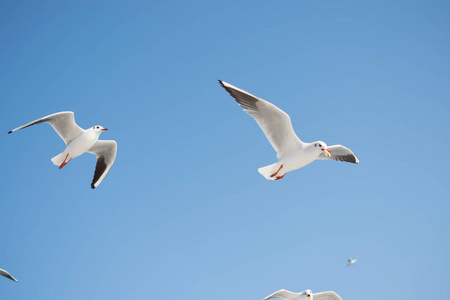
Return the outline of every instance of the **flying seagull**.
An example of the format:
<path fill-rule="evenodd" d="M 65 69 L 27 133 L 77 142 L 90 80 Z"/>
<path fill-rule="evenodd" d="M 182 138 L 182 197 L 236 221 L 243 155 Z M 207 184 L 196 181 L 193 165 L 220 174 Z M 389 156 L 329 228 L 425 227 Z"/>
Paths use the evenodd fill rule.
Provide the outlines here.
<path fill-rule="evenodd" d="M 303 167 L 317 159 L 328 160 L 342 161 L 354 163 L 359 163 L 359 160 L 351 150 L 341 145 L 327 146 L 323 141 L 318 141 L 311 143 L 302 142 L 297 136 L 293 129 L 289 115 L 274 105 L 243 90 L 223 81 L 219 80 L 221 85 L 235 100 L 238 104 L 244 108 L 244 111 L 254 118 L 277 153 L 278 162 L 258 169 L 259 173 L 269 180 L 278 180 L 284 177 L 286 173 Z"/>
<path fill-rule="evenodd" d="M 49 123 L 66 144 L 65 150 L 50 160 L 61 169 L 72 159 L 86 152 L 88 152 L 97 156 L 97 162 L 93 180 L 91 184 L 92 189 L 96 188 L 104 179 L 108 173 L 115 159 L 117 150 L 117 143 L 113 140 L 98 140 L 101 133 L 108 129 L 98 125 L 85 130 L 79 127 L 75 121 L 73 112 L 68 111 L 55 113 L 31 122 L 11 130 L 9 134 L 16 131 L 36 124 L 45 123 Z"/>
<path fill-rule="evenodd" d="M 357 262 L 357 259 L 350 258 L 349 260 L 348 258 L 348 262 L 347 266 L 349 266 Z"/>
<path fill-rule="evenodd" d="M 275 298 L 285 300 L 342 300 L 342 299 L 339 295 L 332 291 L 317 293 L 313 294 L 311 290 L 306 290 L 299 293 L 297 293 L 291 292 L 283 289 L 274 293 L 263 299 L 264 300 Z"/>
<path fill-rule="evenodd" d="M 10 279 L 17 282 L 18 280 L 15 278 L 8 272 L 6 270 L 0 269 L 0 275 Z"/>

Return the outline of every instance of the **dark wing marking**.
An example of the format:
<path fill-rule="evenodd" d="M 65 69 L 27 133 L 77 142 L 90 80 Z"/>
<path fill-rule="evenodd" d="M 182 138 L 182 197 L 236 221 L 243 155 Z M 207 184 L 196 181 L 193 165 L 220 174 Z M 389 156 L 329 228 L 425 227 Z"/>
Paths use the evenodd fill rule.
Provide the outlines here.
<path fill-rule="evenodd" d="M 117 148 L 117 143 L 112 140 L 98 140 L 94 145 L 94 146 L 89 149 L 88 152 L 97 155 L 97 162 L 95 170 L 93 179 L 91 184 L 91 188 L 94 189 L 104 180 L 114 162 L 116 156 Z"/>
<path fill-rule="evenodd" d="M 0 275 L 12 280 L 17 282 L 18 280 L 16 279 L 10 274 L 6 270 L 0 269 Z"/>
<path fill-rule="evenodd" d="M 326 156 L 324 153 L 321 153 L 317 159 L 326 160 L 342 161 L 346 162 L 355 163 L 359 163 L 359 160 L 355 154 L 349 149 L 341 145 L 334 145 L 327 148 L 330 150 L 331 157 Z"/>
<path fill-rule="evenodd" d="M 7 133 L 10 134 L 18 130 L 29 127 L 33 125 L 34 125 L 46 122 L 47 121 L 45 121 L 41 119 L 39 120 L 37 120 L 22 126 L 12 130 Z"/>
<path fill-rule="evenodd" d="M 240 106 L 244 108 L 244 111 L 254 118 L 264 133 L 274 149 L 277 151 L 278 157 L 282 156 L 282 154 L 288 152 L 302 144 L 301 140 L 297 136 L 294 131 L 289 115 L 274 105 L 245 91 L 225 82 L 219 80 L 219 82 L 224 89 L 231 95 Z"/>
<path fill-rule="evenodd" d="M 103 156 L 98 156 L 96 166 L 94 175 L 93 180 L 91 184 L 91 188 L 94 189 L 95 189 L 95 185 L 94 185 L 100 178 L 102 174 L 103 174 L 107 167 L 107 165 L 105 161 L 105 157 Z"/>

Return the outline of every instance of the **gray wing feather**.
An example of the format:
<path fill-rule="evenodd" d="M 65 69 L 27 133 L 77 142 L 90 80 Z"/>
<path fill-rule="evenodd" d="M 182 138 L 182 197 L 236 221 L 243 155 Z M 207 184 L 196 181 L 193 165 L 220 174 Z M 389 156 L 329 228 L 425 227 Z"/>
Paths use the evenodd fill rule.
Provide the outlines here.
<path fill-rule="evenodd" d="M 99 140 L 87 151 L 97 156 L 97 161 L 93 179 L 91 184 L 91 188 L 94 189 L 104 180 L 114 162 L 116 156 L 117 148 L 117 143 L 113 140 Z"/>
<path fill-rule="evenodd" d="M 60 112 L 46 116 L 26 124 L 18 127 L 7 133 L 11 133 L 30 126 L 42 123 L 49 123 L 58 134 L 64 141 L 67 145 L 74 139 L 81 135 L 84 130 L 77 125 L 74 118 L 74 113 L 69 111 L 64 112 Z"/>
<path fill-rule="evenodd" d="M 272 298 L 276 298 L 284 300 L 290 300 L 295 298 L 299 296 L 299 294 L 288 291 L 284 289 L 283 289 L 274 293 L 263 299 L 264 300 L 270 299 Z"/>
<path fill-rule="evenodd" d="M 219 82 L 224 89 L 230 94 L 241 107 L 243 107 L 245 112 L 254 118 L 277 153 L 279 158 L 284 152 L 287 152 L 291 149 L 297 147 L 302 143 L 294 131 L 289 115 L 274 105 L 245 91 L 225 82 L 219 80 Z"/>
<path fill-rule="evenodd" d="M 6 270 L 0 269 L 0 275 L 10 279 L 17 282 L 18 280 L 16 279 L 10 274 Z"/>
<path fill-rule="evenodd" d="M 314 293 L 313 296 L 313 300 L 342 300 L 342 299 L 339 295 L 332 291 L 327 291 L 329 292 Z"/>
<path fill-rule="evenodd" d="M 344 161 L 344 162 L 359 163 L 359 160 L 355 154 L 349 149 L 341 145 L 334 145 L 327 148 L 330 150 L 331 157 L 326 156 L 324 153 L 321 153 L 317 159 L 325 160 Z"/>

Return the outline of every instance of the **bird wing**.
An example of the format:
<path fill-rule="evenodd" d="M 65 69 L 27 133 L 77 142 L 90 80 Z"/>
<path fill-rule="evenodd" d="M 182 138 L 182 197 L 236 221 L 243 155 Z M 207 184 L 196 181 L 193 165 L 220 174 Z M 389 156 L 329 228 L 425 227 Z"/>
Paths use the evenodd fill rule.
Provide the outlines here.
<path fill-rule="evenodd" d="M 16 279 L 10 274 L 6 270 L 0 269 L 0 275 L 10 279 L 17 282 L 18 280 Z"/>
<path fill-rule="evenodd" d="M 299 296 L 299 294 L 288 291 L 284 289 L 283 289 L 274 293 L 263 299 L 264 300 L 270 299 L 272 298 L 276 298 L 284 300 L 289 300 L 294 299 L 294 298 Z"/>
<path fill-rule="evenodd" d="M 324 153 L 321 153 L 317 159 L 326 160 L 342 161 L 354 163 L 359 163 L 359 160 L 355 154 L 349 149 L 341 145 L 335 145 L 327 147 L 330 151 L 331 157 L 326 156 Z"/>
<path fill-rule="evenodd" d="M 282 156 L 283 153 L 288 152 L 292 149 L 297 147 L 303 143 L 298 137 L 294 131 L 289 115 L 274 105 L 245 91 L 225 82 L 219 80 L 219 82 L 225 89 L 235 100 L 238 104 L 244 108 L 244 111 L 254 118 L 277 153 L 278 157 Z"/>
<path fill-rule="evenodd" d="M 117 143 L 113 140 L 98 140 L 87 152 L 97 155 L 97 161 L 94 175 L 93 180 L 91 184 L 91 188 L 94 189 L 104 180 L 114 162 L 116 156 L 117 148 Z"/>
<path fill-rule="evenodd" d="M 65 112 L 61 112 L 49 115 L 26 124 L 16 128 L 7 133 L 11 133 L 30 126 L 42 123 L 49 123 L 58 134 L 64 141 L 67 145 L 74 139 L 81 135 L 85 131 L 77 125 L 74 118 L 74 113 L 69 111 Z"/>
<path fill-rule="evenodd" d="M 314 293 L 313 296 L 313 300 L 342 300 L 342 299 L 339 295 L 332 291 L 326 291 L 328 292 Z"/>

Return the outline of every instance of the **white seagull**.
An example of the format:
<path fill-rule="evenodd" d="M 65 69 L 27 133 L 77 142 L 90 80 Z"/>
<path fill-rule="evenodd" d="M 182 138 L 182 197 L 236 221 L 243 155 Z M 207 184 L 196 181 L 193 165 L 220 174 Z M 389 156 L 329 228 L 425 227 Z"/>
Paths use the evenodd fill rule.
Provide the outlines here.
<path fill-rule="evenodd" d="M 347 266 L 349 266 L 357 262 L 357 259 L 350 258 L 349 260 L 348 258 L 348 262 Z"/>
<path fill-rule="evenodd" d="M 74 112 L 60 112 L 52 114 L 16 128 L 7 133 L 9 134 L 16 131 L 36 124 L 45 123 L 49 123 L 58 134 L 62 138 L 66 144 L 65 150 L 50 160 L 61 169 L 72 159 L 86 152 L 92 153 L 98 157 L 93 180 L 91 184 L 92 189 L 96 188 L 104 179 L 108 173 L 115 159 L 117 150 L 117 143 L 113 140 L 98 140 L 101 133 L 107 129 L 97 125 L 85 130 L 79 127 L 76 123 L 74 117 Z"/>
<path fill-rule="evenodd" d="M 285 300 L 342 300 L 342 299 L 339 295 L 332 291 L 330 291 L 318 293 L 313 294 L 311 290 L 306 290 L 299 293 L 297 293 L 291 292 L 283 289 L 274 293 L 263 299 L 264 300 L 275 298 Z"/>
<path fill-rule="evenodd" d="M 18 280 L 15 278 L 8 272 L 6 270 L 0 269 L 0 275 L 10 279 L 17 282 Z"/>
<path fill-rule="evenodd" d="M 289 115 L 274 105 L 228 83 L 219 80 L 219 82 L 238 104 L 244 108 L 244 111 L 254 118 L 277 153 L 278 162 L 258 169 L 259 173 L 269 180 L 278 180 L 284 177 L 286 173 L 303 167 L 317 159 L 321 159 L 359 163 L 359 160 L 351 150 L 341 145 L 327 146 L 323 141 L 318 141 L 311 143 L 305 143 L 300 140 L 293 129 Z"/>

